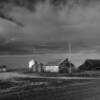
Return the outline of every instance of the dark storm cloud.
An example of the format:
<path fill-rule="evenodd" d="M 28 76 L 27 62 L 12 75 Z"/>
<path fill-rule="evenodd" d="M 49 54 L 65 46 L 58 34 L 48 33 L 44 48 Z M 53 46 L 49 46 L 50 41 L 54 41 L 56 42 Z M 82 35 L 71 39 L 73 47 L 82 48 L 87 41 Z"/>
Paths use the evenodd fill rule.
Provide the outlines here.
<path fill-rule="evenodd" d="M 1 52 L 4 51 L 8 53 L 36 53 L 45 53 L 54 51 L 57 52 L 63 52 L 68 48 L 67 46 L 69 39 L 72 43 L 72 44 L 74 52 L 84 51 L 88 51 L 92 50 L 96 52 L 99 52 L 100 38 L 100 4 L 98 0 L 94 1 L 94 0 L 49 0 L 43 0 L 43 2 L 39 2 L 42 0 L 35 1 L 37 0 L 3 0 L 7 2 L 4 2 L 1 0 L 4 3 L 1 3 L 1 10 L 4 15 L 23 25 L 23 27 L 18 24 L 15 24 L 14 22 L 6 20 L 1 18 L 0 21 L 0 39 L 1 43 L 0 44 L 0 48 Z"/>

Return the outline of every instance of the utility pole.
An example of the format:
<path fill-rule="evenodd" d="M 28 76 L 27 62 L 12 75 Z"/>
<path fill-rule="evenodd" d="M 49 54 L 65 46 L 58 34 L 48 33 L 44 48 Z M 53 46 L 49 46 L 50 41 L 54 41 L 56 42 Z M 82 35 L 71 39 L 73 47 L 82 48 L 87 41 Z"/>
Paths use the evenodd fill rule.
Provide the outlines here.
<path fill-rule="evenodd" d="M 71 66 L 72 68 L 71 63 L 71 41 L 68 41 L 68 45 L 69 55 L 69 73 L 72 73 L 72 69 Z"/>

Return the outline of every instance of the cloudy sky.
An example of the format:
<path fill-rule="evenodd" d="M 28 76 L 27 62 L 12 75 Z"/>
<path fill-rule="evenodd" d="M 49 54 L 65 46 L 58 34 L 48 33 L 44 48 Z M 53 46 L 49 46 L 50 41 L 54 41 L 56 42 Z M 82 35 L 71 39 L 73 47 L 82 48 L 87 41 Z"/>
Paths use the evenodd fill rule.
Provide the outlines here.
<path fill-rule="evenodd" d="M 68 41 L 71 41 L 73 54 L 83 54 L 98 55 L 100 52 L 100 1 L 98 0 L 0 0 L 0 54 L 45 54 L 52 53 L 56 54 L 67 53 L 68 51 Z"/>

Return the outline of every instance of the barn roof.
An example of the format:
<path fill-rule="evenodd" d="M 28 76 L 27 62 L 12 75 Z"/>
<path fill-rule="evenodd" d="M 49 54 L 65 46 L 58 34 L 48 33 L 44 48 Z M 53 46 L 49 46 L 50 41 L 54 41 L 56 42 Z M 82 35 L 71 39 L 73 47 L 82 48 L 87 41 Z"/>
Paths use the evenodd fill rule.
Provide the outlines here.
<path fill-rule="evenodd" d="M 65 60 L 63 59 L 56 59 L 52 61 L 50 61 L 44 66 L 57 66 L 63 62 Z"/>
<path fill-rule="evenodd" d="M 81 65 L 89 65 L 87 64 L 92 65 L 100 65 L 100 60 L 98 59 L 88 59 Z"/>
<path fill-rule="evenodd" d="M 87 59 L 83 64 L 79 66 L 79 69 L 82 70 L 89 70 L 100 69 L 100 60 L 98 59 Z"/>
<path fill-rule="evenodd" d="M 85 62 L 96 64 L 100 64 L 100 60 L 98 59 L 89 59 L 84 62 L 87 63 Z"/>

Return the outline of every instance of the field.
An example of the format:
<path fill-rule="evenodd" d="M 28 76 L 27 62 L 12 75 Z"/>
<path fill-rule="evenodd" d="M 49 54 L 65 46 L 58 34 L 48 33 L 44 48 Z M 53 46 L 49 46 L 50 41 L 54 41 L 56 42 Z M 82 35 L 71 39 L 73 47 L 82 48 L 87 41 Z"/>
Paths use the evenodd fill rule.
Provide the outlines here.
<path fill-rule="evenodd" d="M 54 76 L 51 77 L 49 73 L 48 76 L 49 77 L 44 77 L 44 75 L 43 74 L 39 75 L 35 73 L 33 74 L 34 73 L 29 74 L 29 73 L 26 74 L 11 72 L 7 73 L 0 73 L 0 76 L 4 76 L 2 77 L 4 78 L 0 77 L 0 100 L 85 100 L 85 98 L 88 98 L 92 96 L 94 98 L 93 95 L 100 95 L 100 79 L 98 78 L 93 78 L 71 77 L 72 78 L 68 77 Z M 99 99 L 92 99 L 94 100 L 98 100 Z"/>

